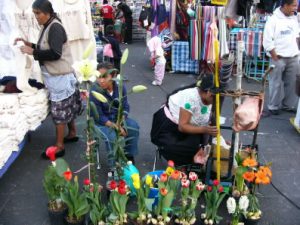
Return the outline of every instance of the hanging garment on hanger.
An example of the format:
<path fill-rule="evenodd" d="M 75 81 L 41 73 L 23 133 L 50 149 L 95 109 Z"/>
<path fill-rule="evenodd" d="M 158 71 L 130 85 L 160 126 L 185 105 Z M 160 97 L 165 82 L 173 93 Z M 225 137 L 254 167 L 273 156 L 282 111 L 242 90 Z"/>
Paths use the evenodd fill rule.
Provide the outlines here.
<path fill-rule="evenodd" d="M 225 19 L 225 8 L 223 7 L 218 7 L 218 20 L 219 34 L 220 52 L 220 57 L 222 57 L 227 54 L 229 54 L 228 44 L 227 39 L 227 29 Z"/>

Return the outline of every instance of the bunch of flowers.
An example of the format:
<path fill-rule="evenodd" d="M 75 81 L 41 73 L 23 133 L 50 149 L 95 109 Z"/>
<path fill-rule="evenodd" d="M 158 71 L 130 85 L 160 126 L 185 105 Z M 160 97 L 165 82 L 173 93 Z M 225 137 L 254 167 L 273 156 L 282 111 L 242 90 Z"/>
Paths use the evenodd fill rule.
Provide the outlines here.
<path fill-rule="evenodd" d="M 108 215 L 108 210 L 105 204 L 104 205 L 101 199 L 101 193 L 103 189 L 103 187 L 97 183 L 91 183 L 89 179 L 84 179 L 84 188 L 86 196 L 90 209 L 89 213 L 90 221 L 91 219 L 93 225 L 104 225 L 105 223 L 106 218 Z"/>
<path fill-rule="evenodd" d="M 86 198 L 85 193 L 81 193 L 79 190 L 78 177 L 74 176 L 73 182 L 72 179 L 73 175 L 71 171 L 69 169 L 63 173 L 64 177 L 67 182 L 62 193 L 61 194 L 61 198 L 63 201 L 68 207 L 68 214 L 66 218 L 68 222 L 78 222 L 83 220 L 85 214 L 89 212 L 89 205 Z"/>
<path fill-rule="evenodd" d="M 161 224 L 159 225 L 167 224 L 169 223 L 171 219 L 169 216 L 169 214 L 172 210 L 171 206 L 175 197 L 175 195 L 178 190 L 180 185 L 181 173 L 181 172 L 175 169 L 173 161 L 168 161 L 168 166 L 165 172 L 161 174 L 160 178 L 157 184 L 158 186 L 159 192 L 158 203 L 154 210 L 154 211 L 156 218 L 152 218 L 151 222 L 154 224 Z"/>
<path fill-rule="evenodd" d="M 218 211 L 218 209 L 226 194 L 226 193 L 222 192 L 225 190 L 218 180 L 214 180 L 212 186 L 206 186 L 205 201 L 206 204 L 205 213 L 201 214 L 201 219 L 203 219 L 205 224 L 207 224 L 211 225 L 215 223 L 219 223 L 222 219 L 223 218 L 217 215 Z"/>
<path fill-rule="evenodd" d="M 249 204 L 249 200 L 247 196 L 245 195 L 243 195 L 239 198 L 238 205 L 236 199 L 232 197 L 229 197 L 226 204 L 227 206 L 228 213 L 232 215 L 232 221 L 231 225 L 237 225 L 239 224 L 239 220 L 241 215 L 245 215 L 247 211 Z"/>
<path fill-rule="evenodd" d="M 256 159 L 250 157 L 245 159 L 242 163 L 242 165 L 246 168 L 246 172 L 243 173 L 243 177 L 249 184 L 250 188 L 250 192 L 248 196 L 249 200 L 249 208 L 246 217 L 252 219 L 256 220 L 260 218 L 262 213 L 261 212 L 258 199 L 257 196 L 257 186 L 261 184 L 264 185 L 270 184 L 272 176 L 272 172 L 270 168 L 271 164 L 271 162 L 264 166 L 260 165 L 259 165 Z"/>
<path fill-rule="evenodd" d="M 193 172 L 190 172 L 188 178 L 186 174 L 182 173 L 181 184 L 181 205 L 179 211 L 176 213 L 177 219 L 174 221 L 179 224 L 186 225 L 194 224 L 196 221 L 195 210 L 199 196 L 205 188 L 205 186 L 198 178 L 197 174 Z"/>
<path fill-rule="evenodd" d="M 68 166 L 68 165 L 62 158 L 56 159 L 55 155 L 57 148 L 58 147 L 52 146 L 48 148 L 47 147 L 46 153 L 47 157 L 51 160 L 51 166 L 50 164 L 46 170 L 45 170 L 43 182 L 44 189 L 48 197 L 48 207 L 50 211 L 59 212 L 57 211 L 62 211 L 66 209 L 66 205 L 62 202 L 60 195 L 60 194 L 64 188 L 65 184 L 66 184 L 63 175 L 63 171 L 67 170 Z"/>
<path fill-rule="evenodd" d="M 108 187 L 111 192 L 109 198 L 109 200 L 111 212 L 108 218 L 109 222 L 116 225 L 118 224 L 123 225 L 121 224 L 125 224 L 129 221 L 127 219 L 126 208 L 129 197 L 130 190 L 129 190 L 128 186 L 124 180 L 119 180 L 119 182 L 113 180 L 108 183 Z"/>

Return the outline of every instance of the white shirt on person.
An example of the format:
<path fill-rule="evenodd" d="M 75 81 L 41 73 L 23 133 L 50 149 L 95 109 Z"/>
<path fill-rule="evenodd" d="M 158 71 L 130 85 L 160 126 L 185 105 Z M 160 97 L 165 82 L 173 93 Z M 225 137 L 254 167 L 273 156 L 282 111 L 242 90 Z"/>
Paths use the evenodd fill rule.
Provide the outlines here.
<path fill-rule="evenodd" d="M 182 90 L 171 96 L 170 97 L 168 102 L 169 110 L 176 123 L 178 124 L 179 120 L 180 107 L 190 112 L 192 115 L 190 123 L 197 126 L 204 126 L 208 125 L 210 119 L 211 109 L 212 105 L 205 105 L 202 101 L 197 87 L 193 87 L 195 88 L 190 88 Z"/>

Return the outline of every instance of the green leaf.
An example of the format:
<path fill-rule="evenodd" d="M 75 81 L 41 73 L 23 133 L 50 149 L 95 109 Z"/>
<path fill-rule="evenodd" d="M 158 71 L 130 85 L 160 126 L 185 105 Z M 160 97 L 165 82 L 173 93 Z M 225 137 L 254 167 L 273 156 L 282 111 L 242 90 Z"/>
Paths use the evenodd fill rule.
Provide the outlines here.
<path fill-rule="evenodd" d="M 62 177 L 63 177 L 63 173 L 67 171 L 69 167 L 69 166 L 65 160 L 61 158 L 57 158 L 55 162 L 56 164 L 55 168 L 58 175 Z"/>
<path fill-rule="evenodd" d="M 121 60 L 121 64 L 124 65 L 126 63 L 128 58 L 129 52 L 128 48 L 126 48 L 123 53 L 122 56 Z"/>
<path fill-rule="evenodd" d="M 89 102 L 91 110 L 96 121 L 99 121 L 99 114 L 97 110 L 96 105 L 95 106 L 94 102 L 91 101 Z"/>

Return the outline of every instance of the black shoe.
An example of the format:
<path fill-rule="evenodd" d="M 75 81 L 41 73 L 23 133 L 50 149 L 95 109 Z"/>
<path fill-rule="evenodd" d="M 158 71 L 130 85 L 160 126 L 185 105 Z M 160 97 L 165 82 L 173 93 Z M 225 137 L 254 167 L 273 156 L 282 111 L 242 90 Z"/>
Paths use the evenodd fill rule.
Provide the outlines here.
<path fill-rule="evenodd" d="M 77 142 L 79 139 L 79 137 L 77 136 L 70 138 L 65 137 L 64 139 L 64 143 L 68 143 Z"/>
<path fill-rule="evenodd" d="M 286 112 L 295 113 L 296 113 L 296 109 L 295 108 L 283 107 L 282 110 Z"/>
<path fill-rule="evenodd" d="M 273 115 L 279 115 L 279 110 L 269 110 L 269 112 Z"/>
<path fill-rule="evenodd" d="M 279 110 L 264 110 L 262 113 L 262 117 L 264 118 L 268 117 L 272 115 L 279 115 Z"/>

